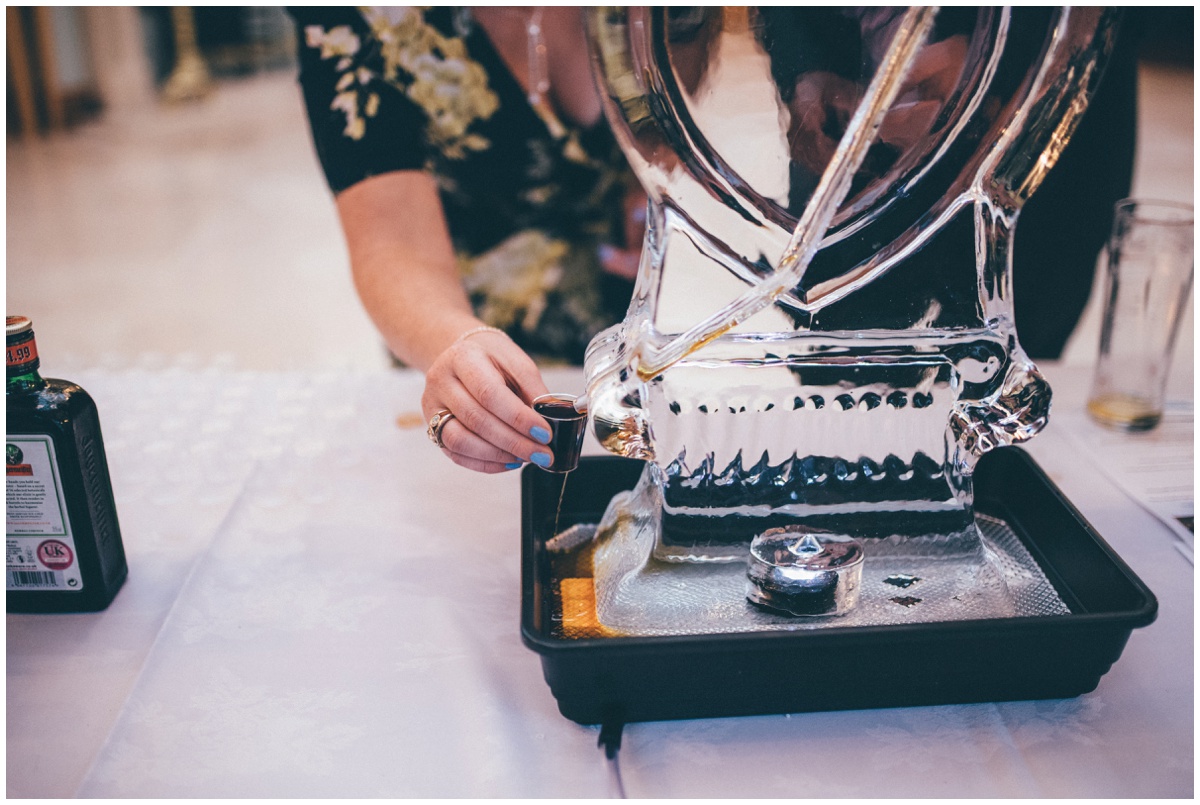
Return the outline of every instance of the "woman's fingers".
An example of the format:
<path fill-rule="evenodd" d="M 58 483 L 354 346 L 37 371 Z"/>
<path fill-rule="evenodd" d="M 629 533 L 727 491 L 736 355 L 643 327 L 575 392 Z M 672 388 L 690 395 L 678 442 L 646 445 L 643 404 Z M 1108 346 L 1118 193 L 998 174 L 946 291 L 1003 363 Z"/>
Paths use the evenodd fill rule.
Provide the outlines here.
<path fill-rule="evenodd" d="M 440 409 L 449 409 L 455 416 L 442 432 L 442 442 L 456 463 L 483 471 L 510 469 L 512 464 L 529 461 L 548 468 L 552 463 L 552 455 L 545 445 L 550 439 L 549 424 L 528 406 L 522 396 L 531 399 L 546 390 L 534 363 L 507 338 L 484 334 L 475 339 L 454 345 L 429 370 L 423 404 L 427 416 Z M 485 469 L 480 463 L 491 465 Z"/>
<path fill-rule="evenodd" d="M 467 458 L 494 464 L 504 465 L 524 463 L 522 458 L 500 449 L 469 430 L 467 426 L 458 421 L 457 416 L 445 425 L 442 431 L 442 442 L 448 452 Z"/>
<path fill-rule="evenodd" d="M 484 473 L 496 473 L 518 469 L 524 464 L 524 460 L 505 451 L 486 441 L 474 433 L 461 423 L 456 415 L 443 426 L 440 433 L 441 451 L 453 461 L 463 467 Z M 443 404 L 437 410 L 450 410 Z M 464 391 L 464 395 L 469 399 L 470 395 Z"/>
<path fill-rule="evenodd" d="M 642 187 L 638 185 L 631 188 L 626 192 L 623 202 L 624 232 L 624 248 L 629 251 L 640 254 L 646 230 L 648 196 Z"/>
<path fill-rule="evenodd" d="M 531 440 L 538 446 L 548 443 L 550 435 L 549 425 L 541 416 L 535 413 L 528 403 L 535 397 L 548 391 L 532 362 L 513 345 L 511 349 L 517 356 L 504 352 L 490 353 L 481 350 L 472 350 L 465 355 L 459 375 L 461 382 L 485 411 L 516 432 L 522 440 Z M 492 441 L 488 432 L 470 428 L 503 449 L 510 449 L 502 442 Z M 491 419 L 479 423 L 485 428 L 496 425 Z M 529 394 L 528 398 L 523 400 L 519 393 Z"/>
<path fill-rule="evenodd" d="M 500 464 L 481 460 L 453 453 L 447 450 L 442 451 L 455 463 L 468 469 L 489 474 L 494 474 L 509 471 L 517 468 L 511 464 Z"/>
<path fill-rule="evenodd" d="M 632 281 L 637 279 L 642 247 L 646 229 L 648 196 L 640 186 L 634 186 L 627 191 L 623 200 L 623 248 L 609 244 L 598 245 L 597 253 L 602 269 L 607 273 Z"/>
<path fill-rule="evenodd" d="M 603 243 L 598 249 L 598 254 L 602 268 L 606 272 L 630 280 L 636 280 L 641 255 L 640 251 L 620 249 Z"/>
<path fill-rule="evenodd" d="M 470 366 L 459 376 L 460 384 L 445 389 L 447 404 L 461 424 L 485 441 L 518 458 L 547 467 L 551 461 L 549 450 L 544 446 L 550 439 L 549 425 L 508 388 L 499 372 L 493 367 Z"/>
<path fill-rule="evenodd" d="M 941 108 L 941 103 L 936 101 L 918 101 L 895 107 L 889 111 L 880 126 L 878 139 L 902 150 L 909 148 L 928 135 L 933 127 Z"/>
<path fill-rule="evenodd" d="M 536 397 L 550 393 L 535 363 L 528 355 L 505 337 L 506 343 L 491 356 L 496 365 L 506 378 L 507 384 L 527 403 L 531 403 Z"/>

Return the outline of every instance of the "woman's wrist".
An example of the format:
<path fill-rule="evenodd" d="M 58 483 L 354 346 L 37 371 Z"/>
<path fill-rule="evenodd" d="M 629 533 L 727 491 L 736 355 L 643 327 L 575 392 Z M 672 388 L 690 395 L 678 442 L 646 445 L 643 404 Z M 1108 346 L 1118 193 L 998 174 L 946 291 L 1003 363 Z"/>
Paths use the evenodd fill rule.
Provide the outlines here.
<path fill-rule="evenodd" d="M 487 333 L 492 333 L 507 337 L 507 333 L 500 329 L 489 325 L 481 325 L 462 332 L 450 346 L 454 346 L 463 341 L 474 336 Z"/>
<path fill-rule="evenodd" d="M 462 342 L 480 337 L 499 335 L 508 336 L 501 330 L 486 324 L 472 316 L 455 317 L 449 320 L 443 319 L 435 330 L 431 331 L 422 339 L 418 349 L 419 355 L 411 364 L 425 372 L 449 350 Z"/>

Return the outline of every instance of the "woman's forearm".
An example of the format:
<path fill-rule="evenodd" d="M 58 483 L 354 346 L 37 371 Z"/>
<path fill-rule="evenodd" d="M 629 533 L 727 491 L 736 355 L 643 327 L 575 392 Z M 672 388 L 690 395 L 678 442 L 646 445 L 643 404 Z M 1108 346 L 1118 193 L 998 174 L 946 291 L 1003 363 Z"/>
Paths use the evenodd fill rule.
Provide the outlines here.
<path fill-rule="evenodd" d="M 395 356 L 424 372 L 461 333 L 480 325 L 463 290 L 435 183 L 426 173 L 404 170 L 369 178 L 341 192 L 337 198 L 337 207 L 347 241 L 354 281 L 365 308 Z"/>
<path fill-rule="evenodd" d="M 480 326 L 462 286 L 435 183 L 428 175 L 407 170 L 373 177 L 355 184 L 338 195 L 337 204 L 348 245 L 355 283 L 364 305 L 393 353 L 427 375 L 421 409 L 431 423 L 442 422 L 433 433 L 444 453 L 461 466 L 488 473 L 512 470 L 528 460 L 547 468 L 554 459 L 545 446 L 550 438 L 549 424 L 530 407 L 533 398 L 548 391 L 534 362 L 506 335 L 490 332 L 462 341 L 459 336 Z"/>

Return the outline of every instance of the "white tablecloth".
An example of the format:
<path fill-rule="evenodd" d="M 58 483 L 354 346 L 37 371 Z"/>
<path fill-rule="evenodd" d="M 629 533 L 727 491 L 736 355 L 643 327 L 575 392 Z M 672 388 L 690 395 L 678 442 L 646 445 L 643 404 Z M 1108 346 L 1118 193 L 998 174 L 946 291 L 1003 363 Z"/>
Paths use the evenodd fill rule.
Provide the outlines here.
<path fill-rule="evenodd" d="M 107 612 L 85 615 L 8 615 L 7 620 L 7 794 L 12 797 L 607 796 L 614 792 L 611 770 L 596 746 L 597 732 L 560 716 L 535 656 L 519 640 L 519 501 L 517 472 L 489 478 L 460 470 L 437 454 L 410 420 L 419 413 L 420 378 L 407 372 L 373 375 L 235 373 L 180 370 L 75 373 L 100 406 L 130 570 L 129 580 Z M 629 796 L 1114 797 L 1193 795 L 1193 572 L 1168 530 L 1081 459 L 1066 424 L 1055 421 L 1029 448 L 1063 491 L 1158 596 L 1158 621 L 1133 633 L 1122 657 L 1092 694 L 1064 700 L 636 724 L 627 726 L 619 764 Z M 1087 374 L 1049 367 L 1058 412 L 1080 409 Z M 550 372 L 552 388 L 578 389 L 578 371 Z"/>

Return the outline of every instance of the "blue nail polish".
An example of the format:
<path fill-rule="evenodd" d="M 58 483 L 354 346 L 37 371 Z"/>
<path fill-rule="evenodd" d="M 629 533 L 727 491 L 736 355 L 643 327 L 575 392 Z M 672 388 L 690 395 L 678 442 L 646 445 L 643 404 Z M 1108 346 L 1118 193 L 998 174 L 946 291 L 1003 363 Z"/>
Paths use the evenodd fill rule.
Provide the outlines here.
<path fill-rule="evenodd" d="M 542 444 L 546 444 L 550 443 L 551 433 L 544 428 L 536 426 L 530 429 L 530 436 L 535 440 Z"/>
<path fill-rule="evenodd" d="M 531 461 L 540 467 L 547 468 L 552 464 L 552 458 L 550 454 L 542 452 L 534 452 L 531 457 Z"/>
<path fill-rule="evenodd" d="M 506 469 L 511 470 L 520 468 L 522 466 L 522 462 L 514 462 L 508 463 L 505 466 Z"/>

